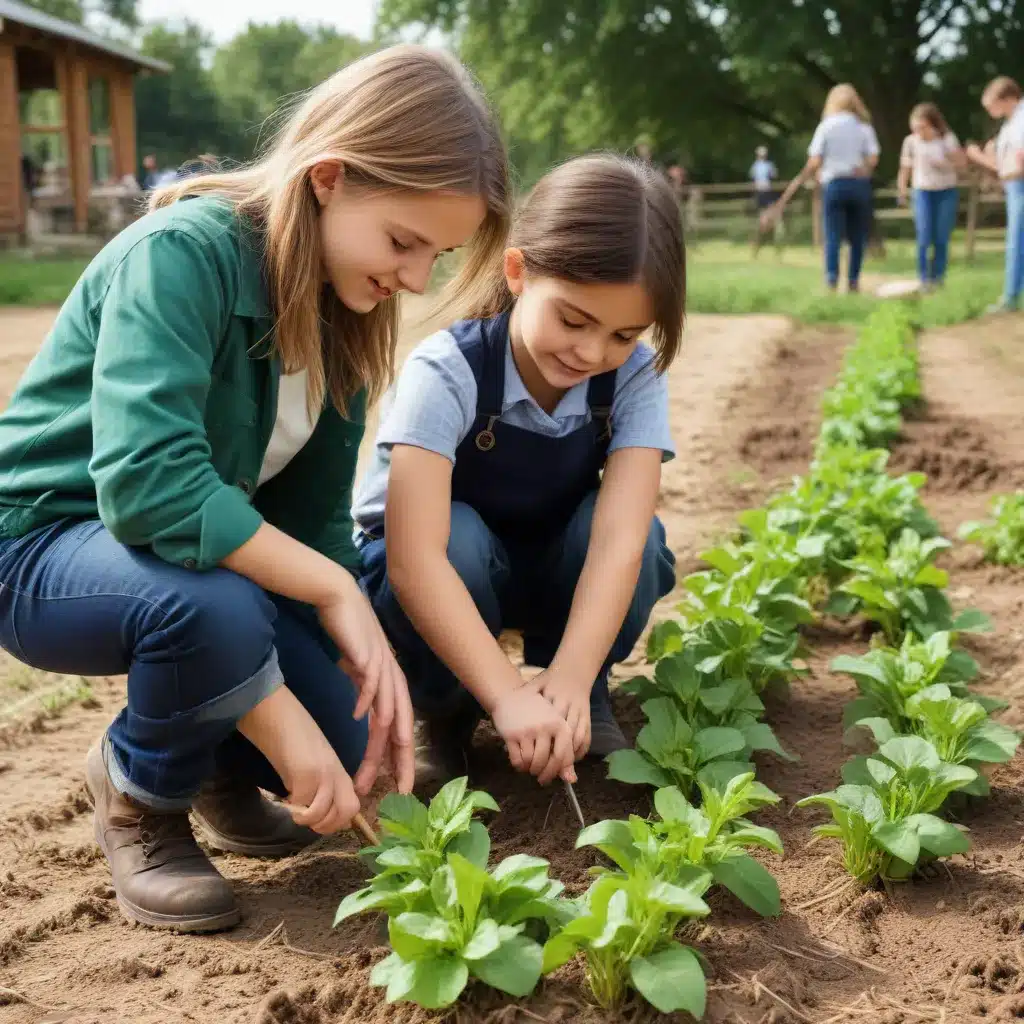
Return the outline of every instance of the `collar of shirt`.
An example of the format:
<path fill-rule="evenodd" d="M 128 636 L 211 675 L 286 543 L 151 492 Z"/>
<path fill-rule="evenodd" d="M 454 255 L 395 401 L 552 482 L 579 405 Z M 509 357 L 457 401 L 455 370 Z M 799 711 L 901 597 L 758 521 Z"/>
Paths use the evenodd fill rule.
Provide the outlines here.
<path fill-rule="evenodd" d="M 505 358 L 505 378 L 502 410 L 503 414 L 520 403 L 525 403 L 535 408 L 537 412 L 554 420 L 561 420 L 576 416 L 586 416 L 589 408 L 587 395 L 589 383 L 589 378 L 569 389 L 563 396 L 551 415 L 542 409 L 527 389 L 516 366 L 512 351 L 511 339 L 506 343 Z"/>

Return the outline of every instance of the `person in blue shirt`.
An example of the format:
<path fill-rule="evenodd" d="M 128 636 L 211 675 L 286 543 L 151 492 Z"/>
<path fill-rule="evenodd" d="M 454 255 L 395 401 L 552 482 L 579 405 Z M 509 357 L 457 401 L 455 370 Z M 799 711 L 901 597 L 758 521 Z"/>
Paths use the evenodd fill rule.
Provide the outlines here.
<path fill-rule="evenodd" d="M 771 233 L 778 247 L 781 240 L 781 217 L 762 219 L 762 213 L 774 205 L 775 200 L 774 183 L 778 176 L 776 165 L 769 159 L 767 146 L 761 145 L 755 150 L 755 160 L 749 171 L 754 193 L 756 221 L 752 256 L 757 257 L 766 236 Z"/>
<path fill-rule="evenodd" d="M 655 513 L 663 461 L 673 457 L 665 373 L 679 350 L 685 302 L 685 255 L 679 208 L 664 175 L 642 161 L 600 154 L 568 161 L 544 177 L 521 207 L 502 263 L 483 275 L 467 318 L 425 340 L 409 357 L 383 409 L 372 464 L 357 490 L 353 511 L 364 564 L 363 584 L 405 671 L 425 735 L 420 782 L 466 773 L 472 732 L 483 713 L 490 716 L 514 766 L 546 783 L 557 777 L 575 780 L 574 762 L 588 753 L 604 756 L 627 745 L 609 703 L 608 670 L 632 651 L 657 600 L 674 587 L 674 559 Z M 528 683 L 497 642 L 504 628 L 522 631 L 525 663 L 543 670 Z"/>

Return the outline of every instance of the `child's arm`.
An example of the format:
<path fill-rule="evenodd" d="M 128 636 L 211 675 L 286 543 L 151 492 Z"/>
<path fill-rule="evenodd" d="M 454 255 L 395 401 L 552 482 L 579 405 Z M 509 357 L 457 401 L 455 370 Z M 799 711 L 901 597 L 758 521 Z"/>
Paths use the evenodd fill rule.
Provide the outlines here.
<path fill-rule="evenodd" d="M 565 721 L 535 689 L 528 688 L 483 621 L 474 601 L 447 555 L 450 529 L 452 463 L 444 455 L 405 443 L 392 446 L 385 524 L 389 581 L 402 607 L 421 637 L 489 714 L 507 747 L 510 761 L 517 770 L 531 772 L 545 785 L 559 775 L 574 782 L 572 735 Z"/>
<path fill-rule="evenodd" d="M 594 682 L 618 634 L 633 597 L 659 493 L 663 450 L 654 448 L 627 447 L 613 452 L 608 458 L 597 500 L 585 562 L 576 589 L 563 637 L 550 667 L 534 680 L 534 684 L 566 718 L 574 733 L 574 745 L 579 757 L 589 748 L 589 697 Z"/>
<path fill-rule="evenodd" d="M 821 156 L 811 156 L 796 177 L 788 185 L 776 204 L 776 209 L 781 212 L 801 186 L 808 180 L 818 173 L 822 165 L 823 160 Z"/>
<path fill-rule="evenodd" d="M 988 148 L 983 149 L 976 143 L 970 142 L 965 150 L 965 154 L 968 161 L 996 176 L 999 174 L 999 168 L 996 159 L 988 152 Z"/>

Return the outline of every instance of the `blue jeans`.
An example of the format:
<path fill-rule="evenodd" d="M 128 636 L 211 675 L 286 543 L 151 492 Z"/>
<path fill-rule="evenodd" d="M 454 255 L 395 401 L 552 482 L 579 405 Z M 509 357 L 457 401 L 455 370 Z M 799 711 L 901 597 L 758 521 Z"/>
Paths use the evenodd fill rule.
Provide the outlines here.
<path fill-rule="evenodd" d="M 1024 179 L 1004 181 L 1007 222 L 1006 234 L 1004 304 L 1010 307 L 1017 307 L 1024 288 Z"/>
<path fill-rule="evenodd" d="M 824 190 L 823 204 L 826 274 L 828 285 L 833 287 L 837 284 L 839 276 L 840 247 L 844 238 L 849 242 L 850 251 L 848 278 L 851 287 L 855 287 L 859 280 L 864 253 L 870 230 L 872 211 L 872 193 L 870 180 L 866 178 L 836 178 L 827 183 Z"/>
<path fill-rule="evenodd" d="M 85 676 L 127 674 L 127 704 L 107 731 L 106 764 L 116 789 L 156 810 L 187 809 L 202 782 L 218 771 L 285 796 L 281 780 L 262 754 L 236 731 L 235 723 L 284 681 L 317 722 L 349 772 L 359 767 L 367 742 L 367 723 L 352 720 L 356 699 L 354 686 L 335 664 L 339 653 L 320 626 L 313 608 L 267 593 L 247 579 L 223 568 L 201 573 L 165 562 L 148 551 L 119 544 L 98 521 L 63 520 L 19 538 L 0 540 L 0 645 L 22 662 L 39 669 Z"/>
<path fill-rule="evenodd" d="M 469 504 L 453 502 L 447 556 L 467 588 L 491 634 L 497 637 L 503 629 L 520 629 L 523 634 L 525 663 L 545 669 L 551 662 L 561 642 L 587 550 L 596 498 L 596 492 L 582 502 L 562 536 L 548 545 L 506 547 Z M 416 708 L 428 714 L 454 709 L 463 691 L 458 680 L 418 634 L 401 607 L 388 581 L 385 540 L 374 539 L 363 542 L 364 586 L 405 671 Z M 613 664 L 628 657 L 644 629 L 655 603 L 673 588 L 675 581 L 675 557 L 665 544 L 665 530 L 656 518 L 649 532 L 634 596 L 618 635 L 590 693 L 592 708 L 608 701 L 608 671 Z"/>
<path fill-rule="evenodd" d="M 923 282 L 943 282 L 948 262 L 949 239 L 955 227 L 958 202 L 958 188 L 936 190 L 915 189 L 913 195 L 913 208 L 916 232 L 919 279 Z"/>

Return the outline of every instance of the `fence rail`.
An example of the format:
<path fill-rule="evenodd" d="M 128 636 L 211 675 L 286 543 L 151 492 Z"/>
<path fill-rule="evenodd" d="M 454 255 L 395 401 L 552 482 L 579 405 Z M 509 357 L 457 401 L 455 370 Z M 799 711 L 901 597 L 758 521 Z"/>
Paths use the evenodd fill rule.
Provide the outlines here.
<path fill-rule="evenodd" d="M 684 205 L 688 232 L 696 238 L 749 234 L 753 232 L 755 191 L 752 182 L 695 184 L 689 187 Z M 964 228 L 964 256 L 970 262 L 976 254 L 980 227 L 990 220 L 1003 227 L 1002 216 L 991 217 L 990 208 L 1002 209 L 1003 195 L 997 183 L 973 173 L 962 177 L 959 186 L 963 197 L 958 210 L 958 225 Z M 799 223 L 806 229 L 808 220 L 813 244 L 819 248 L 822 244 L 822 189 L 815 183 L 800 190 L 787 207 L 786 218 L 789 223 Z M 912 222 L 912 210 L 898 203 L 899 191 L 892 186 L 874 189 L 875 232 L 883 238 L 894 231 L 894 226 Z"/>

